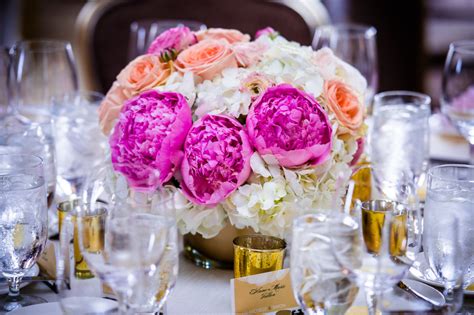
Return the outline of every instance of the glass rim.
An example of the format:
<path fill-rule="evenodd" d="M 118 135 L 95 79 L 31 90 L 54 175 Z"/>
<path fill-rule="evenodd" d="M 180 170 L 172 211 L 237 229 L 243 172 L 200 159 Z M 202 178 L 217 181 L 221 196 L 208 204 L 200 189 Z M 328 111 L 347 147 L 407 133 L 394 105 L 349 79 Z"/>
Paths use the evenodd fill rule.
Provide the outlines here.
<path fill-rule="evenodd" d="M 369 200 L 361 202 L 360 203 L 361 209 L 373 212 L 379 212 L 384 213 L 388 211 L 394 212 L 396 211 L 400 211 L 407 210 L 407 206 L 404 203 L 393 200 L 385 199 L 371 199 L 373 200 Z M 371 205 L 376 204 L 382 203 L 386 203 L 392 205 L 392 209 L 388 209 L 378 210 L 370 208 Z M 402 205 L 404 209 L 399 209 Z"/>
<path fill-rule="evenodd" d="M 258 234 L 250 234 L 248 235 L 244 235 L 238 236 L 233 239 L 233 243 L 234 247 L 238 247 L 256 252 L 268 253 L 269 252 L 280 252 L 286 249 L 287 245 L 286 241 L 283 239 L 274 236 Z M 269 239 L 276 242 L 278 244 L 276 248 L 266 249 L 259 249 L 249 246 L 247 246 L 239 242 L 245 239 L 251 239 L 254 238 L 262 238 Z"/>
<path fill-rule="evenodd" d="M 9 170 L 20 169 L 18 170 L 25 169 L 33 169 L 42 166 L 44 162 L 43 158 L 39 156 L 34 154 L 20 153 L 4 153 L 0 154 L 0 161 L 3 157 L 7 156 L 18 157 L 27 157 L 31 159 L 29 160 L 34 162 L 34 163 L 30 165 L 26 165 L 25 167 L 24 163 L 21 167 L 17 168 L 2 168 L 0 165 L 0 171 L 5 170 Z"/>
<path fill-rule="evenodd" d="M 464 54 L 473 54 L 474 56 L 474 40 L 458 40 L 460 41 L 455 41 L 451 43 L 450 42 L 449 49 L 450 51 L 463 53 Z"/>
<path fill-rule="evenodd" d="M 65 40 L 47 39 L 36 39 L 32 40 L 21 40 L 14 43 L 10 49 L 10 54 L 17 49 L 30 48 L 28 52 L 35 53 L 45 53 L 61 51 L 71 49 L 71 43 Z"/>
<path fill-rule="evenodd" d="M 460 179 L 453 179 L 447 178 L 438 174 L 434 174 L 434 172 L 441 169 L 454 168 L 470 169 L 474 171 L 474 165 L 462 164 L 445 164 L 441 165 L 435 166 L 428 169 L 427 174 L 428 180 L 431 179 L 435 178 L 446 182 L 453 182 L 474 183 L 474 178 L 470 180 L 468 179 L 464 180 Z"/>
<path fill-rule="evenodd" d="M 378 93 L 374 95 L 374 105 L 375 105 L 382 100 L 381 99 L 388 97 L 393 97 L 397 96 L 401 97 L 406 96 L 420 99 L 421 100 L 420 105 L 424 105 L 429 106 L 431 103 L 431 97 L 428 95 L 423 93 L 411 91 L 403 90 L 394 90 L 392 91 L 386 91 Z"/>
<path fill-rule="evenodd" d="M 366 38 L 370 38 L 375 36 L 377 34 L 377 30 L 374 26 L 365 24 L 353 23 L 337 23 L 331 24 L 323 25 L 317 28 L 316 31 L 321 30 L 338 31 L 343 30 L 347 32 L 338 34 L 347 37 L 357 37 L 362 35 Z"/>
<path fill-rule="evenodd" d="M 351 228 L 350 232 L 356 231 L 359 227 L 359 224 L 348 214 L 340 212 L 330 212 L 330 214 L 322 212 L 314 213 L 306 214 L 299 216 L 293 220 L 293 228 L 304 227 L 315 227 L 320 226 L 325 223 L 324 219 L 330 218 L 335 216 L 343 218 L 347 218 L 351 220 L 351 225 L 343 224 L 346 226 Z M 335 234 L 340 235 L 346 234 L 347 231 L 342 232 L 337 234 L 335 230 L 330 231 Z M 314 219 L 314 221 L 309 222 L 308 219 Z"/>

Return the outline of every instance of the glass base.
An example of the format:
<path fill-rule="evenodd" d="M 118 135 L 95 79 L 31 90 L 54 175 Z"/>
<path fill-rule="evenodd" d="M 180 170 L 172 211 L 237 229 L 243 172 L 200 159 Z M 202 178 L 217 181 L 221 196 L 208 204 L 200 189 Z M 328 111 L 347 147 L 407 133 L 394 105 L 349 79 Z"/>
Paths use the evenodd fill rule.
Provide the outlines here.
<path fill-rule="evenodd" d="M 19 295 L 15 297 L 14 297 L 7 295 L 0 299 L 0 313 L 4 312 L 8 313 L 9 312 L 26 306 L 44 303 L 48 302 L 42 298 L 36 296 L 24 295 Z"/>
<path fill-rule="evenodd" d="M 212 259 L 206 256 L 186 243 L 184 249 L 184 256 L 188 259 L 192 261 L 196 266 L 201 267 L 205 269 L 213 269 L 217 268 L 220 269 L 233 269 L 233 263 L 225 262 Z"/>

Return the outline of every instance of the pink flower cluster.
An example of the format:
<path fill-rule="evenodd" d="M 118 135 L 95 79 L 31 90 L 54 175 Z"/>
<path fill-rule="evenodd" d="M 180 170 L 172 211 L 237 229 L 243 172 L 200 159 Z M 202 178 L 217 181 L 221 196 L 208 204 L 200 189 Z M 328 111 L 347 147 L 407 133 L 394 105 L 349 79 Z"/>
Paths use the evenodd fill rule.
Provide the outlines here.
<path fill-rule="evenodd" d="M 332 129 L 326 113 L 316 101 L 309 95 L 287 84 L 282 84 L 275 87 L 270 88 L 257 99 L 253 103 L 246 121 L 249 136 L 253 145 L 267 162 L 271 164 L 278 164 L 285 167 L 297 167 L 306 164 L 316 165 L 322 163 L 328 158 L 331 147 L 331 137 Z"/>
<path fill-rule="evenodd" d="M 211 206 L 220 203 L 246 181 L 250 174 L 250 158 L 253 152 L 246 133 L 242 125 L 235 118 L 219 115 L 206 115 L 200 120 L 196 122 L 189 132 L 185 142 L 184 153 L 184 158 L 181 168 L 181 187 L 186 196 L 192 201 L 198 204 Z"/>
<path fill-rule="evenodd" d="M 148 54 L 154 54 L 162 56 L 163 59 L 176 59 L 172 57 L 175 57 L 180 52 L 185 49 L 194 44 L 197 43 L 197 37 L 188 27 L 184 26 L 177 26 L 179 27 L 172 28 L 166 31 L 161 34 L 153 41 L 148 49 Z M 168 58 L 164 55 L 167 53 L 170 55 Z"/>
<path fill-rule="evenodd" d="M 138 96 L 127 101 L 122 110 L 119 121 L 109 141 L 111 149 L 112 161 L 115 170 L 123 174 L 126 178 L 130 186 L 140 191 L 154 191 L 173 176 L 183 157 L 182 148 L 186 135 L 192 124 L 191 110 L 184 97 L 180 93 L 164 92 L 159 92 L 153 90 L 142 93 Z"/>

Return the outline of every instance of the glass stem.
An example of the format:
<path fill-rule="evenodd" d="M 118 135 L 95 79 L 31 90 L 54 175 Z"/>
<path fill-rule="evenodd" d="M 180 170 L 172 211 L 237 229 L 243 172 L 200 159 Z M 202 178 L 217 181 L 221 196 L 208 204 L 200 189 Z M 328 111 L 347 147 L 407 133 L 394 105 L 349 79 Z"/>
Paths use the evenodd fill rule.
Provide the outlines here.
<path fill-rule="evenodd" d="M 15 298 L 19 297 L 20 293 L 20 285 L 22 278 L 21 276 L 13 276 L 15 277 L 10 277 L 8 278 L 9 294 L 8 294 L 10 298 Z"/>
<path fill-rule="evenodd" d="M 470 165 L 474 165 L 474 141 L 470 141 L 469 145 L 470 149 L 470 154 L 469 159 L 470 157 L 469 163 Z"/>
<path fill-rule="evenodd" d="M 378 301 L 378 297 L 376 293 L 372 290 L 367 290 L 366 293 L 366 301 L 368 309 L 368 314 L 371 315 L 376 315 L 377 313 Z"/>
<path fill-rule="evenodd" d="M 129 310 L 127 305 L 126 302 L 126 293 L 124 292 L 117 292 L 119 291 L 115 292 L 116 298 L 117 296 L 118 310 L 120 315 L 127 315 L 129 314 L 128 310 Z"/>

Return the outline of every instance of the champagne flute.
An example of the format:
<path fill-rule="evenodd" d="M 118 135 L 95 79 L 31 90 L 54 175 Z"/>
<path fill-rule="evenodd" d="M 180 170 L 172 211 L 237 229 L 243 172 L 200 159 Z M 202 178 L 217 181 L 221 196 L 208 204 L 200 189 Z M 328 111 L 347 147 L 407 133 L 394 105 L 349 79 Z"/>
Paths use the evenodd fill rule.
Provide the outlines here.
<path fill-rule="evenodd" d="M 447 56 L 442 79 L 442 86 L 441 109 L 444 115 L 446 115 L 451 122 L 458 130 L 463 137 L 469 142 L 470 148 L 470 164 L 474 166 L 474 40 L 454 42 L 450 44 Z"/>
<path fill-rule="evenodd" d="M 295 219 L 293 225 L 293 233 L 290 259 L 292 285 L 296 299 L 302 308 L 309 314 L 325 314 L 326 312 L 342 314 L 351 306 L 358 292 L 358 288 L 352 276 L 347 274 L 339 259 L 344 260 L 352 256 L 356 256 L 358 231 L 359 227 L 357 223 L 348 216 L 339 213 L 321 212 L 320 213 L 304 215 Z"/>
<path fill-rule="evenodd" d="M 356 24 L 336 24 L 321 26 L 316 29 L 312 44 L 313 49 L 317 50 L 323 47 L 328 47 L 334 51 L 335 55 L 355 67 L 364 76 L 367 81 L 368 89 L 366 96 L 366 104 L 369 109 L 374 95 L 377 91 L 378 83 L 378 69 L 377 58 L 376 35 L 377 31 L 374 27 Z"/>
<path fill-rule="evenodd" d="M 18 154 L 0 154 L 0 251 L 0 271 L 7 280 L 9 287 L 9 294 L 0 300 L 0 312 L 8 312 L 24 306 L 47 302 L 41 298 L 32 296 L 20 295 L 19 290 L 22 278 L 25 274 L 35 263 L 45 246 L 47 238 L 47 212 L 46 189 L 42 159 L 34 155 Z"/>

